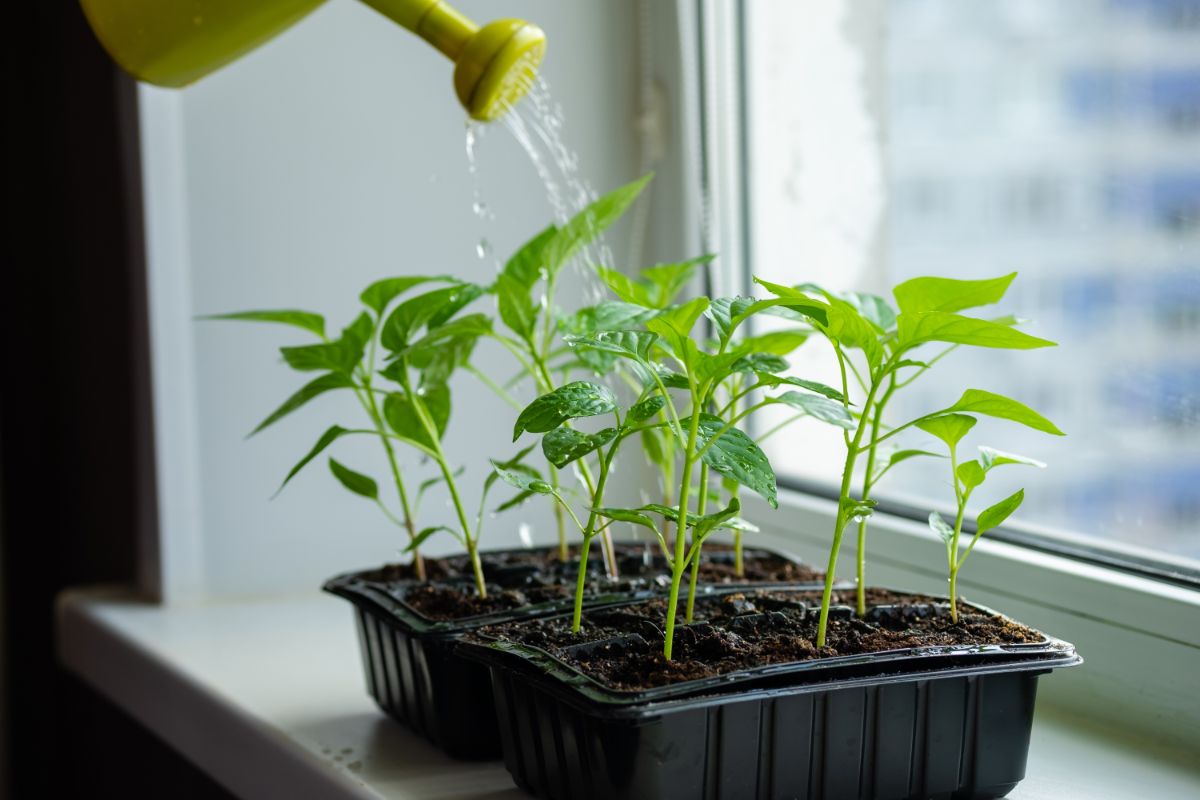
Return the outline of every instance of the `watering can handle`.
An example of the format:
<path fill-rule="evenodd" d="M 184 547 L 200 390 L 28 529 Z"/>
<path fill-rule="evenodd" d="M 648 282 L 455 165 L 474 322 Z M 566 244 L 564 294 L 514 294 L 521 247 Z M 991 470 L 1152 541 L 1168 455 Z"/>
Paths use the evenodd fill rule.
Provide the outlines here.
<path fill-rule="evenodd" d="M 184 87 L 258 47 L 315 9 L 324 0 L 195 0 L 186 4 L 172 0 L 80 0 L 83 10 L 101 43 L 119 65 L 140 80 L 166 87 Z M 365 4 L 418 35 L 455 62 L 454 86 L 460 101 L 473 119 L 490 120 L 504 114 L 530 87 L 545 50 L 545 35 L 537 26 L 520 20 L 504 19 L 480 27 L 442 0 L 362 0 Z"/>

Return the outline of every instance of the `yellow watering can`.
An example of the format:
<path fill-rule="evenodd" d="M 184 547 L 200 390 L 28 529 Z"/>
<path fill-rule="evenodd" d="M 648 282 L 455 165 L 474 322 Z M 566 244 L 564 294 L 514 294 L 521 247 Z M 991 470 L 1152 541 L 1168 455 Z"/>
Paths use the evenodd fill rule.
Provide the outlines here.
<path fill-rule="evenodd" d="M 183 87 L 260 46 L 319 6 L 325 0 L 80 0 L 85 13 L 101 44 L 121 67 L 140 80 L 166 87 Z M 545 35 L 538 26 L 516 19 L 498 20 L 480 27 L 441 0 L 361 0 L 369 6 L 418 35 L 455 62 L 454 85 L 459 100 L 472 118 L 485 121 L 496 119 L 521 98 L 531 84 L 545 51 Z"/>

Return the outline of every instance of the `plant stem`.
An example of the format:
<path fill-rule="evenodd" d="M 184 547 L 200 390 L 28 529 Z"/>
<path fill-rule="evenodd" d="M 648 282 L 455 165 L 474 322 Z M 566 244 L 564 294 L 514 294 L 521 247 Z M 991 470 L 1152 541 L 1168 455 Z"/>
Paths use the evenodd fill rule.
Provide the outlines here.
<path fill-rule="evenodd" d="M 856 579 L 856 611 L 860 618 L 866 615 L 865 587 L 866 537 L 868 521 L 865 516 L 858 524 L 856 555 L 857 564 Z M 878 436 L 885 407 L 896 388 L 894 372 L 888 388 L 875 407 L 871 425 L 871 440 L 874 441 Z M 861 500 L 868 501 L 874 485 L 873 478 L 877 455 L 877 447 L 870 446 L 867 453 Z"/>
<path fill-rule="evenodd" d="M 686 609 L 685 621 L 690 624 L 694 618 L 694 607 L 697 588 L 701 549 L 696 542 L 695 532 L 693 528 L 692 537 L 696 551 L 691 562 L 689 584 L 689 591 Z M 698 508 L 697 513 L 701 516 L 705 515 L 707 497 L 709 474 L 708 464 L 701 464 L 699 495 L 697 500 Z"/>
<path fill-rule="evenodd" d="M 846 517 L 849 492 L 859 447 L 867 427 L 865 418 L 872 406 L 880 383 L 876 380 L 872 385 L 862 408 L 863 419 L 859 423 L 852 441 L 847 443 L 847 451 L 839 493 L 839 500 L 834 533 L 828 560 L 818 628 L 817 648 L 825 646 L 831 596 L 844 529 L 848 521 Z"/>
<path fill-rule="evenodd" d="M 600 471 L 587 524 L 583 531 L 583 543 L 581 549 L 576 586 L 572 624 L 572 633 L 580 632 L 583 597 L 586 583 L 587 560 L 591 542 L 596 535 L 595 528 L 598 517 L 597 508 L 601 507 L 612 460 L 621 441 L 619 436 L 612 444 L 606 456 L 600 463 Z"/>
<path fill-rule="evenodd" d="M 367 399 L 368 411 L 385 451 L 401 505 L 404 524 L 411 542 L 417 534 L 406 490 L 402 480 L 394 450 L 388 436 L 372 390 L 369 376 L 364 376 L 363 380 Z M 413 549 L 413 564 L 414 572 L 418 580 L 422 581 L 426 580 L 426 572 L 423 558 L 418 549 Z"/>
<path fill-rule="evenodd" d="M 679 494 L 677 533 L 675 541 L 675 557 L 672 569 L 672 581 L 665 623 L 664 656 L 667 661 L 672 659 L 673 640 L 682 574 L 685 564 L 685 534 L 692 468 L 698 435 L 700 415 L 699 408 L 694 406 L 684 453 L 682 477 Z"/>
<path fill-rule="evenodd" d="M 559 560 L 565 562 L 568 558 L 568 550 L 565 525 L 565 519 L 563 513 L 563 509 L 560 504 L 554 503 L 554 509 L 558 546 L 558 550 Z M 560 487 L 559 471 L 551 464 L 548 468 L 552 486 L 557 493 Z"/>

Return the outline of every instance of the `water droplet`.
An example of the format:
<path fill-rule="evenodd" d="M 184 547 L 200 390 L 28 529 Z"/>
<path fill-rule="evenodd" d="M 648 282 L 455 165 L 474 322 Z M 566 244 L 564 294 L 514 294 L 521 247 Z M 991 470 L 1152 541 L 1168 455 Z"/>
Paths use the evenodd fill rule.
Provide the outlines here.
<path fill-rule="evenodd" d="M 490 243 L 486 238 L 482 238 L 476 246 L 476 250 L 477 256 L 481 259 L 485 259 L 492 253 L 492 247 Z"/>
<path fill-rule="evenodd" d="M 475 215 L 482 218 L 487 214 L 488 208 L 486 204 L 481 199 L 476 198 L 472 206 L 472 209 Z"/>
<path fill-rule="evenodd" d="M 532 529 L 528 523 L 521 522 L 518 527 L 518 536 L 524 547 L 529 548 L 533 546 Z"/>

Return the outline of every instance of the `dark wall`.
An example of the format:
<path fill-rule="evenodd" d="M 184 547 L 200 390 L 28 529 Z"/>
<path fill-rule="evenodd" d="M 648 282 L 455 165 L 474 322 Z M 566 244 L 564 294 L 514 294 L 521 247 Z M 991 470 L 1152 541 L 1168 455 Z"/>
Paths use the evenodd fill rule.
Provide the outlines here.
<path fill-rule="evenodd" d="M 134 84 L 116 70 L 93 38 L 75 0 L 40 0 L 5 7 L 4 228 L 0 305 L 3 356 L 0 413 L 0 562 L 3 578 L 6 737 L 8 745 L 1 782 L 13 798 L 92 797 L 226 797 L 224 793 L 140 727 L 56 666 L 53 648 L 53 598 L 70 584 L 135 580 L 138 531 L 154 521 L 140 207 Z"/>

